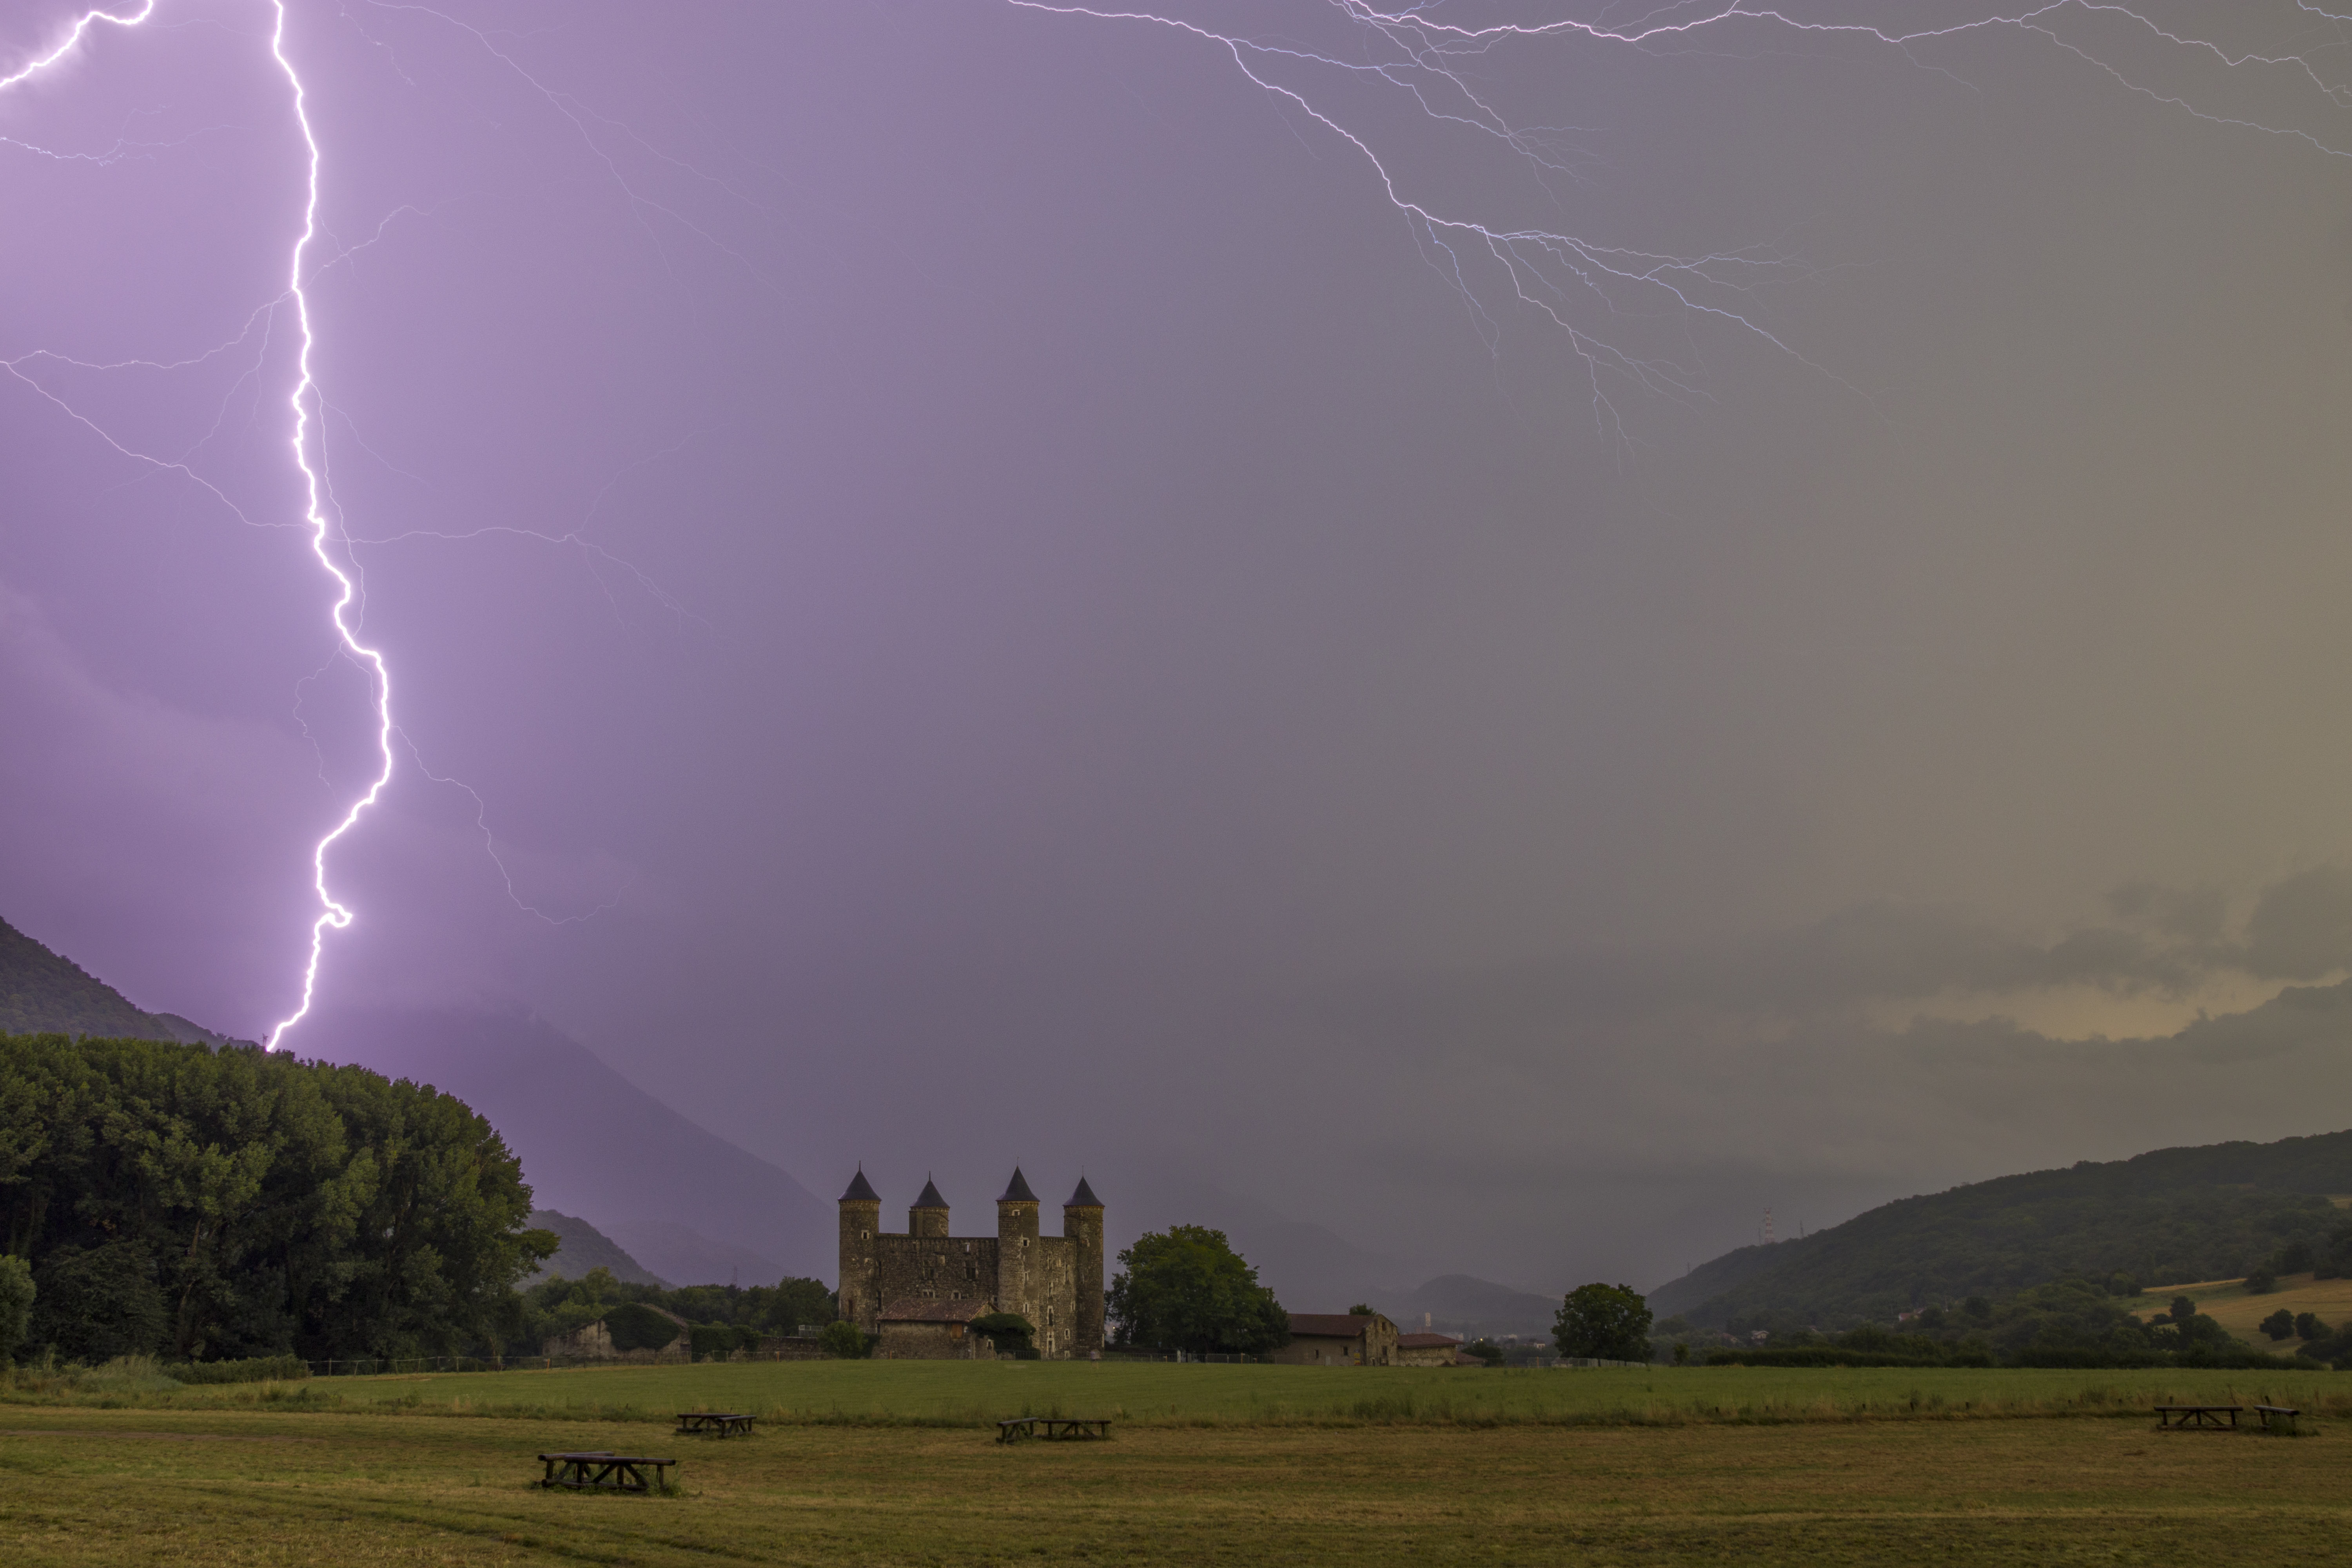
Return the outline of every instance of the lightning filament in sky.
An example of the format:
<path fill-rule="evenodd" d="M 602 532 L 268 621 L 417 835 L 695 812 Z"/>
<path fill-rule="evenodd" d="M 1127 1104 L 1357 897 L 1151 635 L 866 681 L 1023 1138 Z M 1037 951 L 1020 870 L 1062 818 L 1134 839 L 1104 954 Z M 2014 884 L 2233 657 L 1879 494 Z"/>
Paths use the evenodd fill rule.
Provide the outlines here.
<path fill-rule="evenodd" d="M 298 323 L 298 379 L 288 399 L 292 423 L 289 446 L 304 484 L 305 514 L 315 556 L 338 586 L 331 617 L 344 652 L 368 668 L 372 680 L 379 768 L 373 779 L 313 849 L 314 883 L 322 909 L 313 921 L 299 1005 L 272 1027 L 264 1043 L 272 1050 L 312 1006 L 327 930 L 347 928 L 355 917 L 330 890 L 326 861 L 331 848 L 354 827 L 389 784 L 394 767 L 390 669 L 381 651 L 362 642 L 349 618 L 357 593 L 354 577 L 336 562 L 329 548 L 330 524 L 321 502 L 320 473 L 312 462 L 309 447 L 312 404 L 316 399 L 310 362 L 315 342 L 302 268 L 307 250 L 316 236 L 321 152 L 309 117 L 305 85 L 285 49 L 286 0 L 271 0 L 275 15 L 269 47 L 292 92 L 292 110 L 307 152 L 303 226 L 289 257 L 288 284 Z"/>
<path fill-rule="evenodd" d="M 1589 380 L 1595 419 L 1606 436 L 1625 434 L 1617 399 L 1626 391 L 1679 401 L 1703 395 L 1706 367 L 1695 349 L 1645 349 L 1631 337 L 1651 303 L 1678 330 L 1711 321 L 1838 380 L 1770 320 L 1766 290 L 1809 269 L 1766 247 L 1735 245 L 1687 254 L 1664 254 L 1557 223 L 1535 224 L 1478 216 L 1472 196 L 1427 174 L 1424 162 L 1398 156 L 1357 109 L 1356 89 L 1386 95 L 1419 131 L 1474 138 L 1529 171 L 1548 196 L 1591 172 L 1573 129 L 1525 124 L 1505 107 L 1495 62 L 1503 51 L 1557 47 L 1663 53 L 1696 48 L 1735 53 L 1796 42 L 1822 51 L 1843 47 L 1967 86 L 1957 46 L 2006 36 L 2071 59 L 2107 88 L 2231 131 L 2280 138 L 2331 158 L 2352 157 L 2352 146 L 2315 117 L 2352 108 L 2352 84 L 2323 69 L 2324 58 L 2352 57 L 2352 16 L 2294 0 L 2291 14 L 2315 39 L 2307 48 L 2263 51 L 2198 37 L 2131 5 L 2092 0 L 2047 0 L 1927 25 L 1918 0 L 1883 6 L 1890 24 L 1850 20 L 1867 8 L 1672 0 L 1524 22 L 1458 20 L 1441 5 L 1386 11 L 1364 0 L 1297 0 L 1255 35 L 1194 18 L 1179 8 L 1143 10 L 1039 0 L 1001 2 L 1057 21 L 1147 27 L 1218 52 L 1309 137 L 1343 147 L 1402 219 L 1446 285 L 1461 296 L 1490 352 L 1500 343 L 1503 310 L 1517 307 L 1567 342 Z M 390 786 L 396 766 L 391 669 L 382 650 L 362 639 L 357 547 L 419 537 L 463 539 L 500 531 L 581 548 L 630 568 L 579 536 L 500 527 L 456 532 L 398 527 L 369 539 L 348 531 L 326 478 L 327 405 L 313 372 L 317 341 L 306 277 L 320 234 L 323 155 L 310 111 L 310 89 L 288 47 L 289 0 L 255 0 L 271 11 L 266 47 L 288 89 L 304 154 L 300 229 L 287 258 L 284 291 L 262 310 L 291 305 L 296 371 L 286 402 L 287 448 L 300 479 L 302 528 L 333 589 L 329 614 L 338 651 L 367 674 L 373 731 L 374 774 L 311 850 L 316 912 L 296 1005 L 267 1033 L 273 1049 L 307 1016 L 316 996 L 328 931 L 347 929 L 356 917 L 330 883 L 329 859 Z M 372 10 L 427 16 L 469 35 L 564 118 L 640 216 L 665 215 L 772 284 L 754 256 L 744 255 L 634 186 L 597 138 L 608 127 L 697 178 L 709 180 L 526 68 L 520 47 L 456 16 L 404 0 L 365 0 Z M 54 47 L 0 79 L 0 93 L 53 70 L 101 30 L 140 28 L 159 12 L 161 0 L 85 11 Z M 4 367 L 129 457 L 184 474 L 247 522 L 255 521 L 187 464 L 131 450 L 18 368 L 27 354 Z M 2305 105 L 2273 116 L 2245 108 L 2243 96 L 2276 87 L 2305 97 Z M 2210 72 L 2191 92 L 2168 72 Z"/>
<path fill-rule="evenodd" d="M 309 113 L 306 86 L 286 47 L 287 0 L 268 0 L 274 15 L 267 46 L 290 92 L 292 114 L 306 153 L 301 228 L 289 256 L 286 289 L 280 298 L 294 306 L 297 377 L 287 400 L 290 426 L 287 444 L 303 487 L 303 524 L 310 531 L 312 552 L 336 585 L 330 617 L 341 652 L 369 672 L 378 765 L 373 778 L 314 847 L 311 858 L 320 910 L 313 920 L 298 1006 L 271 1027 L 263 1044 L 278 1049 L 286 1032 L 306 1016 L 314 1000 L 326 931 L 348 928 L 355 916 L 330 888 L 327 867 L 329 853 L 378 801 L 394 773 L 390 669 L 381 651 L 362 641 L 350 616 L 358 595 L 355 576 L 338 563 L 330 549 L 331 527 L 323 505 L 321 476 L 311 452 L 313 409 L 319 401 L 312 369 L 315 336 L 304 274 L 306 258 L 318 231 L 321 153 Z M 99 26 L 138 27 L 154 16 L 159 0 L 148 0 L 130 15 L 97 9 L 82 14 L 58 47 L 0 80 L 3 91 L 59 65 Z"/>

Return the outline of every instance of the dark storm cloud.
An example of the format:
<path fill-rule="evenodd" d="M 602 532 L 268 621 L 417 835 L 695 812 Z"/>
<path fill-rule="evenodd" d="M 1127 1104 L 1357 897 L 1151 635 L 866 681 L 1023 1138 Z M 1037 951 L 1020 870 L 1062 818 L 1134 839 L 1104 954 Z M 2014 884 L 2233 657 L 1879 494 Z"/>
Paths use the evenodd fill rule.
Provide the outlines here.
<path fill-rule="evenodd" d="M 2265 889 L 2253 911 L 2245 947 L 2245 965 L 2254 973 L 2267 977 L 2297 980 L 2313 980 L 2352 963 L 2352 868 L 2329 867 L 2314 868 Z"/>

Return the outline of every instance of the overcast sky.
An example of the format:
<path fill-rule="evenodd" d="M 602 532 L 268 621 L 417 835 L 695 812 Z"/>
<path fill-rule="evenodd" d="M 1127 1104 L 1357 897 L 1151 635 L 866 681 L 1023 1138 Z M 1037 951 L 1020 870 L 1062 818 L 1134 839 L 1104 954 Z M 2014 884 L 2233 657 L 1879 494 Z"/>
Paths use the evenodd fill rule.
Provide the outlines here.
<path fill-rule="evenodd" d="M 2352 28 L 2293 0 L 2080 7 L 1910 42 L 1732 18 L 1628 42 L 1572 32 L 1468 42 L 1438 27 L 1640 19 L 1641 6 L 1453 5 L 1380 32 L 1309 0 L 1177 0 L 1185 28 L 980 1 L 289 0 L 286 42 L 320 146 L 319 237 L 305 257 L 333 552 L 364 574 L 363 635 L 392 669 L 394 780 L 327 865 L 356 921 L 326 940 L 321 1002 L 534 1008 L 672 1105 L 834 1195 L 853 1163 L 977 1202 L 1013 1160 L 1128 1184 L 1209 1179 L 1395 1258 L 1549 1289 L 1604 1275 L 1647 1286 L 1729 1246 L 1953 1182 L 2172 1144 L 2352 1125 L 2352 1010 L 2328 993 L 2351 959 L 2352 132 Z M 258 1037 L 299 1003 L 314 847 L 373 773 L 369 679 L 338 647 L 289 444 L 305 153 L 265 0 L 164 0 L 0 100 L 0 914 L 153 1007 Z M 1822 0 L 1785 17 L 1926 30 L 2027 8 Z M 0 76 L 47 49 L 80 6 L 17 0 L 0 17 Z"/>

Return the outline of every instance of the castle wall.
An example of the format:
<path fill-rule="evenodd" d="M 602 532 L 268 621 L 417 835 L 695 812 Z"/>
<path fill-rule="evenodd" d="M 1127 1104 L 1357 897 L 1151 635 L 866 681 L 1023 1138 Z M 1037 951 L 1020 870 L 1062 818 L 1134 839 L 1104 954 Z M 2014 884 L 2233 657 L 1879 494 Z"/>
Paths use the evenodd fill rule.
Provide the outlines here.
<path fill-rule="evenodd" d="M 868 1332 L 876 1332 L 875 1315 L 887 1302 L 908 1298 L 927 1300 L 978 1299 L 993 1300 L 998 1271 L 998 1241 L 994 1238 L 887 1235 L 876 1237 L 877 1288 L 868 1317 L 861 1325 Z"/>

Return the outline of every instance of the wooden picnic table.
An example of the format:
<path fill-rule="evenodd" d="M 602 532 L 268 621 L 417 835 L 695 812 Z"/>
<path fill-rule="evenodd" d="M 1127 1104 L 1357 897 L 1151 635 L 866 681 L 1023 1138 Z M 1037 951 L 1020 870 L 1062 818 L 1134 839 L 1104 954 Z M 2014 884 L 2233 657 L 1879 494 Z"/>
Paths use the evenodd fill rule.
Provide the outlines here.
<path fill-rule="evenodd" d="M 654 1489 L 668 1490 L 667 1469 L 677 1462 L 673 1459 L 616 1455 L 608 1451 L 541 1453 L 537 1457 L 546 1466 L 542 1487 L 578 1489 L 613 1489 L 643 1493 Z M 656 1479 L 650 1487 L 644 1473 L 650 1468 Z"/>
<path fill-rule="evenodd" d="M 2219 1417 L 2225 1413 L 2228 1416 L 2227 1428 L 2235 1430 L 2239 1413 L 2245 1407 L 2239 1405 L 2159 1405 L 2154 1407 L 2159 1417 L 2159 1427 L 2187 1428 L 2193 1426 L 2221 1428 L 2225 1425 Z"/>
<path fill-rule="evenodd" d="M 751 1436 L 756 1417 L 747 1413 L 682 1412 L 676 1415 L 678 1424 L 677 1435 L 713 1435 L 723 1438 L 734 1435 Z"/>
<path fill-rule="evenodd" d="M 1108 1437 L 1110 1422 L 1108 1418 L 1077 1418 L 1028 1416 L 999 1420 L 998 1442 L 1008 1443 L 1034 1436 L 1053 1440 L 1103 1439 Z"/>

